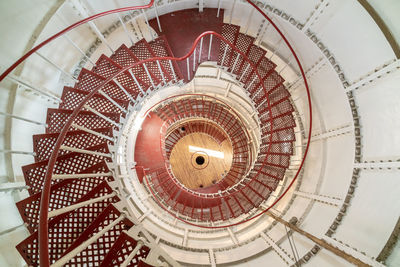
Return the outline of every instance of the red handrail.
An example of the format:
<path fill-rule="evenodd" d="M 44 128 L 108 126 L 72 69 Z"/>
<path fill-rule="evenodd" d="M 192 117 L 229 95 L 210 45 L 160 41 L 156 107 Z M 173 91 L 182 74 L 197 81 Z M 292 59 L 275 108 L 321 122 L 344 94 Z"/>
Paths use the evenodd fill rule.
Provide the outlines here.
<path fill-rule="evenodd" d="M 50 157 L 48 164 L 41 196 L 39 230 L 39 257 L 41 266 L 50 266 L 48 235 L 48 212 L 50 196 L 51 180 L 60 147 L 73 121 L 86 103 L 101 88 L 111 81 L 116 77 L 129 69 L 141 64 L 158 60 L 171 60 L 182 61 L 189 57 L 193 52 L 201 38 L 207 35 L 213 35 L 223 41 L 235 51 L 243 56 L 255 70 L 260 81 L 263 80 L 254 66 L 243 53 L 227 40 L 217 33 L 213 32 L 205 32 L 196 39 L 190 51 L 184 56 L 179 58 L 167 57 L 158 57 L 141 61 L 124 68 L 105 80 L 86 96 L 86 97 L 74 110 L 61 131 L 58 137 Z M 301 64 L 294 50 L 286 38 L 272 20 L 259 8 L 252 2 L 252 1 L 246 0 L 270 22 L 284 40 L 294 56 L 299 67 L 306 87 L 309 107 L 310 119 L 308 140 L 303 159 L 295 176 L 290 184 L 280 197 L 276 199 L 274 203 L 269 208 L 258 214 L 248 219 L 231 225 L 211 227 L 197 225 L 198 227 L 209 228 L 222 228 L 240 224 L 246 222 L 259 216 L 266 212 L 282 198 L 286 194 L 297 178 L 302 168 L 309 149 L 312 127 L 312 115 L 311 100 L 308 83 Z M 0 76 L 0 82 L 20 64 L 35 52 L 50 42 L 80 25 L 95 19 L 109 14 L 126 11 L 149 8 L 153 5 L 154 0 L 150 0 L 149 4 L 141 6 L 129 7 L 116 9 L 100 13 L 87 18 L 75 23 L 47 39 L 36 46 L 20 58 L 4 72 Z M 271 111 L 269 99 L 267 99 L 269 111 Z M 189 224 L 196 225 L 179 218 L 177 218 Z M 262 83 L 261 83 L 265 92 L 267 91 Z M 270 135 L 270 143 L 272 140 L 272 135 Z M 268 154 L 271 147 L 269 145 Z M 272 130 L 272 122 L 271 124 L 271 132 Z"/>

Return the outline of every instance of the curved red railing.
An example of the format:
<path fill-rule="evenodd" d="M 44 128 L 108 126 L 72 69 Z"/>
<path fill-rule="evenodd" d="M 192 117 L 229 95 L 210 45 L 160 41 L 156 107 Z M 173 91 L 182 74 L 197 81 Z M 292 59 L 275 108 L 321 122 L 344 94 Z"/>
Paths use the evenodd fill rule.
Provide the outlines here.
<path fill-rule="evenodd" d="M 49 160 L 45 177 L 41 196 L 40 209 L 39 234 L 39 257 L 41 266 L 50 266 L 49 251 L 48 228 L 48 212 L 50 196 L 51 180 L 59 151 L 63 141 L 72 123 L 84 106 L 100 89 L 119 75 L 129 69 L 144 63 L 160 60 L 168 60 L 181 61 L 191 56 L 200 40 L 202 38 L 207 35 L 213 35 L 228 45 L 235 51 L 241 55 L 255 71 L 260 81 L 262 80 L 254 65 L 249 60 L 246 55 L 239 50 L 232 44 L 223 37 L 217 33 L 209 31 L 204 33 L 197 37 L 190 51 L 184 56 L 179 58 L 169 57 L 158 57 L 144 60 L 123 68 L 112 76 L 105 80 L 85 97 L 85 98 L 73 111 L 60 133 L 55 144 Z M 180 220 L 191 225 L 204 228 L 224 228 L 244 223 L 260 216 L 266 212 L 280 200 L 285 195 L 296 180 L 304 164 L 309 149 L 312 127 L 312 111 L 310 91 L 304 71 L 299 59 L 290 43 L 272 20 L 258 7 L 252 1 L 246 0 L 251 5 L 266 18 L 279 34 L 291 51 L 299 67 L 306 87 L 309 109 L 309 115 L 310 119 L 308 139 L 303 158 L 296 174 L 286 190 L 274 202 L 270 207 L 256 215 L 243 221 L 228 225 L 218 226 L 207 226 L 197 225 L 178 218 Z M 150 0 L 149 4 L 141 6 L 128 7 L 111 10 L 94 15 L 75 23 L 47 39 L 36 46 L 20 58 L 4 72 L 0 76 L 0 82 L 20 64 L 35 52 L 47 44 L 80 25 L 106 15 L 121 12 L 133 10 L 149 8 L 154 4 L 154 0 Z M 270 99 L 266 99 L 270 113 L 271 112 Z M 265 86 L 261 83 L 264 90 L 266 92 Z M 176 216 L 167 210 L 172 216 Z M 272 137 L 270 134 L 270 143 Z"/>

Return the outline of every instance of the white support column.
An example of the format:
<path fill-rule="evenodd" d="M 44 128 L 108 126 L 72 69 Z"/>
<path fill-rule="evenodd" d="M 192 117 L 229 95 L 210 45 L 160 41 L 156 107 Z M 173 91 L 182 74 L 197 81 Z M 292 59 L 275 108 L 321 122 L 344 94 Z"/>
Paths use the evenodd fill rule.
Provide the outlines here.
<path fill-rule="evenodd" d="M 24 121 L 35 124 L 40 125 L 46 127 L 47 127 L 49 126 L 45 123 L 40 122 L 32 120 L 18 116 L 11 114 L 6 113 L 4 112 L 0 112 L 0 115 L 2 115 L 13 118 L 23 121 Z"/>
<path fill-rule="evenodd" d="M 312 15 L 307 21 L 303 27 L 302 30 L 302 32 L 306 32 L 310 27 L 311 25 L 315 23 L 316 19 L 320 16 L 320 13 L 322 13 L 324 8 L 328 6 L 329 5 L 329 1 L 327 0 L 322 0 L 317 9 L 315 9 L 313 14 Z"/>
<path fill-rule="evenodd" d="M 96 110 L 92 108 L 86 104 L 83 106 L 88 110 L 105 120 L 112 124 L 118 128 L 120 127 L 120 124 L 119 124 L 102 114 Z"/>
<path fill-rule="evenodd" d="M 126 110 L 121 106 L 114 100 L 103 91 L 101 89 L 97 92 L 103 96 L 109 101 L 121 110 L 122 112 L 127 113 L 127 110 Z"/>
<path fill-rule="evenodd" d="M 87 206 L 91 204 L 99 202 L 109 198 L 115 197 L 117 195 L 116 192 L 115 192 L 99 197 L 85 201 L 75 204 L 59 209 L 53 210 L 48 213 L 48 217 L 51 218 L 68 212 L 71 211 Z"/>
<path fill-rule="evenodd" d="M 85 178 L 102 177 L 111 176 L 113 175 L 112 172 L 108 172 L 106 173 L 92 173 L 74 174 L 53 174 L 52 179 L 81 179 Z"/>
<path fill-rule="evenodd" d="M 400 68 L 400 61 L 398 58 L 397 60 L 385 67 L 369 75 L 368 75 L 357 82 L 356 82 L 344 89 L 346 93 L 352 91 L 368 84 L 372 82 L 382 76 L 386 74 L 394 71 Z"/>
<path fill-rule="evenodd" d="M 232 83 L 228 83 L 227 89 L 226 89 L 225 93 L 225 97 L 227 97 L 232 87 Z"/>
<path fill-rule="evenodd" d="M 24 182 L 15 182 L 11 183 L 7 182 L 8 183 L 4 183 L 0 184 L 0 192 L 5 192 L 20 191 L 29 189 L 29 185 L 28 187 Z"/>
<path fill-rule="evenodd" d="M 230 236 L 234 244 L 237 245 L 239 244 L 239 242 L 237 238 L 230 227 L 227 227 L 226 229 Z"/>
<path fill-rule="evenodd" d="M 100 231 L 85 241 L 70 252 L 58 260 L 53 264 L 50 266 L 55 267 L 59 267 L 63 266 L 70 260 L 88 247 L 93 243 L 96 241 L 107 232 L 110 230 L 124 219 L 125 219 L 125 215 L 121 214 L 118 218 L 111 223 L 105 227 Z"/>
<path fill-rule="evenodd" d="M 331 205 L 337 206 L 341 206 L 343 201 L 339 198 L 326 196 L 313 194 L 311 193 L 296 191 L 294 191 L 294 194 L 301 197 L 315 200 L 319 202 Z"/>
<path fill-rule="evenodd" d="M 87 150 L 75 148 L 62 145 L 60 147 L 61 150 L 65 150 L 67 151 L 80 153 L 92 155 L 96 156 L 100 156 L 105 157 L 112 158 L 112 154 L 105 153 L 94 151 Z"/>
<path fill-rule="evenodd" d="M 311 137 L 311 142 L 315 142 L 316 141 L 330 138 L 345 134 L 350 133 L 353 131 L 353 126 L 351 125 L 346 125 L 346 126 L 334 129 L 328 130 L 327 132 L 318 134 Z"/>
<path fill-rule="evenodd" d="M 197 59 L 196 54 L 196 48 L 194 49 L 193 60 L 193 72 L 195 72 L 196 62 L 196 57 Z"/>
<path fill-rule="evenodd" d="M 369 265 L 373 267 L 384 267 L 386 266 L 376 261 L 369 256 L 365 255 L 359 251 L 357 251 L 350 247 L 345 245 L 337 240 L 327 236 L 325 235 L 321 238 L 324 240 L 328 243 L 337 248 L 352 256 Z"/>
<path fill-rule="evenodd" d="M 265 241 L 267 244 L 271 246 L 274 250 L 289 266 L 293 266 L 295 263 L 295 262 L 280 246 L 275 243 L 275 241 L 266 234 L 263 232 L 261 232 L 260 235 Z"/>
<path fill-rule="evenodd" d="M 71 126 L 71 127 L 75 128 L 79 130 L 81 130 L 94 135 L 108 140 L 112 142 L 116 141 L 114 139 L 114 138 L 108 136 L 97 132 L 93 130 L 86 128 L 82 126 L 80 126 L 76 124 L 72 123 Z"/>
<path fill-rule="evenodd" d="M 78 82 L 78 81 L 74 76 L 63 69 L 46 57 L 42 55 L 42 54 L 37 51 L 34 53 L 37 55 L 45 61 L 51 65 L 55 68 L 59 70 L 62 73 L 69 77 L 76 82 Z"/>
<path fill-rule="evenodd" d="M 121 13 L 116 13 L 117 16 L 125 33 L 128 37 L 128 38 L 131 42 L 132 46 L 133 45 L 135 44 L 130 34 L 129 33 L 129 32 L 120 14 Z"/>
<path fill-rule="evenodd" d="M 121 265 L 121 267 L 127 267 L 131 262 L 136 255 L 140 249 L 144 244 L 143 241 L 139 240 L 137 243 L 136 247 L 134 249 L 124 261 Z"/>
<path fill-rule="evenodd" d="M 12 154 L 16 154 L 25 155 L 36 156 L 36 153 L 34 152 L 25 151 L 9 150 L 0 150 L 0 153 L 9 154 L 7 153 Z"/>
<path fill-rule="evenodd" d="M 34 91 L 44 96 L 48 97 L 57 102 L 61 103 L 62 101 L 60 97 L 60 96 L 54 94 L 48 90 L 47 89 L 43 89 L 37 86 L 31 85 L 30 82 L 24 80 L 20 77 L 17 77 L 12 74 L 9 74 L 6 78 L 11 81 L 25 87 Z"/>
<path fill-rule="evenodd" d="M 376 160 L 368 162 L 356 163 L 354 163 L 354 168 L 367 169 L 400 169 L 400 155 L 397 159 L 389 160 Z"/>

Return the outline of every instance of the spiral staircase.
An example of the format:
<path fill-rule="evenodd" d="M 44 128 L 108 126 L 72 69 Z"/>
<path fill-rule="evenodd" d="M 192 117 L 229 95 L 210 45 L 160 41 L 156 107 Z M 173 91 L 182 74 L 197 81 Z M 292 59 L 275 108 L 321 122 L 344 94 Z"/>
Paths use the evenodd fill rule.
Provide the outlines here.
<path fill-rule="evenodd" d="M 348 209 L 361 167 L 355 167 L 346 199 L 301 192 L 302 179 L 312 174 L 313 166 L 304 171 L 305 161 L 311 141 L 347 135 L 348 126 L 312 135 L 312 111 L 317 111 L 317 120 L 322 120 L 319 106 L 311 108 L 311 97 L 306 79 L 325 66 L 323 59 L 304 71 L 294 50 L 271 19 L 264 17 L 283 36 L 276 44 L 287 43 L 290 61 L 286 62 L 276 49 L 268 47 L 260 41 L 267 30 L 263 20 L 256 37 L 248 32 L 249 27 L 232 23 L 234 1 L 230 15 L 225 16 L 218 0 L 218 5 L 208 10 L 189 9 L 158 15 L 157 6 L 152 8 L 154 19 L 144 23 L 147 33 L 129 46 L 124 42 L 111 51 L 89 58 L 94 63 L 75 72 L 75 83 L 64 86 L 57 108 L 48 108 L 45 133 L 32 135 L 34 162 L 21 168 L 29 196 L 15 203 L 29 235 L 15 247 L 28 266 L 185 266 L 246 264 L 247 259 L 256 265 L 258 256 L 264 254 L 265 244 L 280 257 L 270 262 L 280 262 L 292 267 L 306 264 L 322 247 L 343 258 L 336 263 L 347 267 L 348 262 L 361 266 L 384 266 L 373 258 L 332 236 Z M 182 141 L 193 135 L 206 136 L 218 145 L 229 144 L 233 153 L 229 168 L 216 178 L 187 185 L 173 168 L 181 163 L 173 159 L 174 151 Z M 315 202 L 342 208 L 329 229 L 320 239 L 299 228 L 303 218 L 296 211 L 284 220 L 296 197 L 312 198 L 312 204 L 305 205 L 308 214 Z M 300 233 L 314 242 L 299 256 L 293 235 Z M 268 230 L 278 228 L 279 223 L 284 227 L 285 237 L 280 239 Z M 355 128 L 359 130 L 357 108 L 353 100 L 351 105 Z M 356 130 L 356 164 L 363 166 L 358 156 L 361 141 Z M 197 165 L 209 166 L 209 159 L 206 152 L 197 152 L 203 162 Z M 172 22 L 181 20 L 183 25 L 176 31 Z M 319 121 L 315 129 L 324 130 L 324 124 Z M 297 90 L 304 77 L 304 91 Z M 253 8 L 267 8 L 259 2 Z M 319 189 L 322 181 L 313 181 Z M 127 24 L 119 17 L 125 31 Z M 322 3 L 318 8 L 321 13 L 325 7 Z M 285 239 L 289 242 L 292 253 L 288 249 Z M 292 61 L 299 63 L 299 67 L 293 66 Z M 296 237 L 296 242 L 301 243 L 302 238 Z M 216 242 L 208 247 L 207 242 Z M 295 24 L 289 17 L 288 22 Z"/>

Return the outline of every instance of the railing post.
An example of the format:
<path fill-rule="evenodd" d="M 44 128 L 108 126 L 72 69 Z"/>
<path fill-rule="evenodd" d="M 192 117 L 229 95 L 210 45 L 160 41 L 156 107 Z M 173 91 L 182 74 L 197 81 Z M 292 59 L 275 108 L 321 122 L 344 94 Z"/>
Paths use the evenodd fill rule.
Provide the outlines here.
<path fill-rule="evenodd" d="M 193 60 L 193 72 L 195 72 L 196 62 L 196 57 L 197 59 L 196 54 L 196 48 L 194 49 Z"/>
<path fill-rule="evenodd" d="M 148 77 L 150 81 L 153 88 L 154 90 L 156 87 L 152 78 L 147 67 L 145 63 L 143 63 L 143 66 Z"/>
<path fill-rule="evenodd" d="M 154 4 L 155 9 L 155 13 L 158 26 L 160 32 L 162 32 L 162 30 L 159 18 L 157 6 L 156 1 Z"/>
<path fill-rule="evenodd" d="M 63 73 L 67 76 L 74 80 L 76 82 L 78 82 L 78 80 L 72 75 L 64 70 L 56 64 L 49 59 L 47 58 L 37 51 L 37 52 L 34 53 L 37 55 L 45 61 L 51 65 L 55 68 L 59 70 L 59 71 Z"/>
<path fill-rule="evenodd" d="M 135 99 L 131 96 L 121 84 L 114 78 L 113 81 L 125 94 L 131 101 L 132 103 L 136 103 Z"/>
<path fill-rule="evenodd" d="M 200 41 L 200 46 L 199 53 L 198 62 L 200 65 L 202 52 L 203 42 L 203 38 L 205 37 L 202 37 Z"/>
<path fill-rule="evenodd" d="M 209 51 L 208 49 L 208 60 L 210 60 L 211 56 L 211 51 L 212 45 L 213 35 L 210 34 Z"/>
<path fill-rule="evenodd" d="M 236 3 L 237 0 L 234 0 L 233 2 L 231 11 L 229 24 L 233 24 L 232 23 L 233 14 Z"/>
<path fill-rule="evenodd" d="M 97 132 L 93 130 L 89 129 L 79 125 L 73 123 L 72 122 L 71 127 L 76 128 L 76 129 L 81 130 L 94 135 L 105 139 L 110 141 L 113 142 L 115 141 L 114 138 L 108 136 Z"/>
<path fill-rule="evenodd" d="M 159 61 L 157 60 L 156 62 L 159 70 L 162 77 L 163 83 L 166 84 L 166 80 L 162 69 Z"/>
<path fill-rule="evenodd" d="M 219 0 L 218 3 L 217 16 L 218 18 L 220 14 L 221 5 L 221 1 L 223 0 Z"/>
<path fill-rule="evenodd" d="M 108 48 L 111 52 L 113 55 L 114 51 L 106 40 L 102 33 L 100 31 L 97 27 L 93 21 L 89 21 L 88 24 L 94 31 L 99 38 Z"/>
<path fill-rule="evenodd" d="M 189 60 L 189 56 L 186 61 L 187 66 L 187 70 L 188 80 L 190 80 L 190 68 L 189 64 L 190 66 Z"/>
<path fill-rule="evenodd" d="M 221 62 L 221 66 L 224 66 L 224 63 L 227 52 L 229 46 L 226 44 L 223 55 Z"/>
<path fill-rule="evenodd" d="M 121 27 L 122 25 L 124 31 L 128 37 L 131 42 L 132 45 L 134 45 L 134 42 L 128 31 L 124 22 L 120 15 L 120 13 L 116 13 L 117 16 L 121 24 Z"/>
<path fill-rule="evenodd" d="M 169 60 L 169 64 L 172 71 L 175 82 L 177 82 L 177 78 L 173 65 L 171 60 Z"/>
<path fill-rule="evenodd" d="M 92 108 L 86 104 L 83 106 L 88 110 L 100 117 L 108 122 L 112 124 L 118 128 L 120 127 L 120 124 L 119 124 L 102 114 L 96 110 Z"/>
<path fill-rule="evenodd" d="M 113 99 L 109 96 L 103 91 L 101 89 L 97 92 L 103 96 L 109 101 L 121 110 L 122 112 L 126 113 L 128 112 Z"/>
<path fill-rule="evenodd" d="M 142 9 L 141 10 L 143 15 L 145 19 L 148 30 L 151 36 L 151 39 L 154 40 L 154 36 L 152 30 L 151 32 L 151 28 L 149 24 L 146 12 Z"/>

